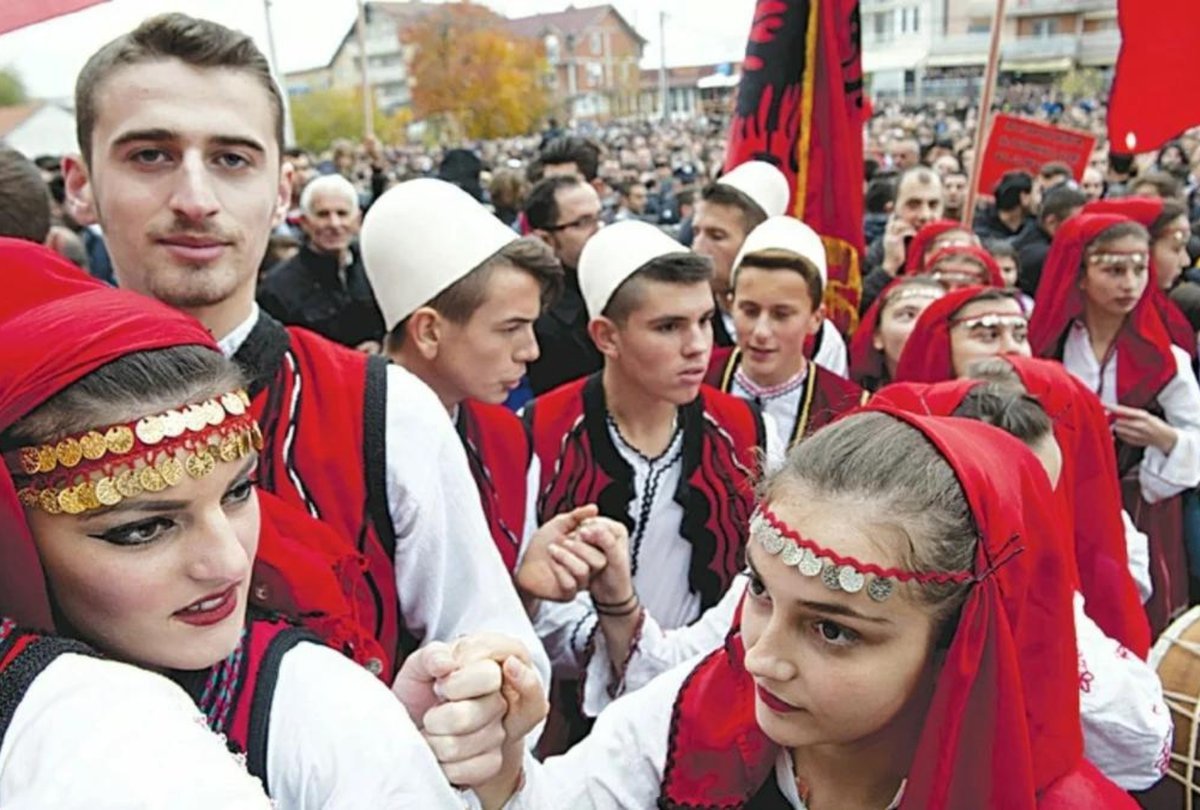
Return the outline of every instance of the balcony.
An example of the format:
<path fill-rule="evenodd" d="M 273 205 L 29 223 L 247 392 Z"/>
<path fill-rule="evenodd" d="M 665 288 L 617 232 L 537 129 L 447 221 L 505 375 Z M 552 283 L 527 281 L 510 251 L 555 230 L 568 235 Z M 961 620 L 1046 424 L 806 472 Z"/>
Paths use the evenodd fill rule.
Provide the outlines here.
<path fill-rule="evenodd" d="M 1073 34 L 1061 35 L 1018 37 L 1012 38 L 1002 43 L 1002 54 L 1004 62 L 1011 61 L 1044 60 L 1063 58 L 1075 59 L 1078 55 L 1080 45 L 1079 38 Z"/>
<path fill-rule="evenodd" d="M 1082 34 L 1079 57 L 1080 64 L 1086 66 L 1110 66 L 1115 63 L 1120 47 L 1120 33 L 1116 30 L 1109 30 Z"/>
<path fill-rule="evenodd" d="M 1117 0 L 1016 0 L 1007 6 L 1007 16 L 1014 17 L 1069 14 L 1112 10 L 1116 10 Z"/>
<path fill-rule="evenodd" d="M 1084 40 L 1074 35 L 1054 35 L 1043 37 L 1004 37 L 1001 42 L 1001 67 L 1006 71 L 1065 69 L 1080 59 Z M 984 33 L 954 35 L 933 40 L 926 66 L 931 67 L 972 66 L 985 65 L 991 36 Z M 1106 35 L 1103 42 L 1098 40 L 1090 45 L 1094 53 L 1104 55 L 1113 47 Z"/>

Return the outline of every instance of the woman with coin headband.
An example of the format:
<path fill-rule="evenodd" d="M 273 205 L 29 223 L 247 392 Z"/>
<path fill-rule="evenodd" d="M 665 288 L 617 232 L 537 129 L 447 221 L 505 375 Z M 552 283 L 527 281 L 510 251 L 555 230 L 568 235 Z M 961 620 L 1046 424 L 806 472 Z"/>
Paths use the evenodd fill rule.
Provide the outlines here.
<path fill-rule="evenodd" d="M 1154 302 L 1150 236 L 1142 225 L 1122 215 L 1085 213 L 1071 218 L 1057 231 L 1045 264 L 1029 335 L 1034 354 L 1061 361 L 1065 368 L 1098 396 L 1107 411 L 1115 445 L 1125 507 L 1139 529 L 1149 535 L 1153 596 L 1146 606 L 1152 632 L 1158 633 L 1189 603 L 1188 568 L 1183 541 L 1181 494 L 1200 483 L 1200 390 L 1187 352 L 1172 343 L 1170 332 Z"/>
<path fill-rule="evenodd" d="M 15 289 L 0 305 L 0 441 L 5 463 L 0 469 L 0 612 L 30 627 L 85 641 L 109 657 L 162 673 L 183 687 L 231 749 L 245 755 L 248 768 L 280 808 L 396 806 L 461 807 L 464 798 L 450 786 L 402 703 L 367 671 L 298 626 L 248 605 L 264 601 L 260 586 L 280 590 L 292 574 L 286 565 L 259 582 L 255 554 L 278 543 L 267 499 L 261 506 L 252 477 L 260 438 L 237 372 L 198 322 L 153 300 L 100 285 L 43 248 L 28 243 L 0 239 L 0 258 Z M 489 693 L 500 681 L 500 669 L 492 659 L 467 666 L 465 647 L 419 651 L 397 681 L 396 692 L 411 701 L 433 691 L 451 701 Z M 434 707 L 423 716 L 427 736 L 441 729 L 468 735 L 494 718 L 498 697 L 489 701 Z M 467 761 L 446 771 L 480 778 Z M 302 603 L 304 582 L 292 582 Z"/>
<path fill-rule="evenodd" d="M 1120 808 L 1137 806 L 1083 758 L 1078 701 L 1045 697 L 1070 694 L 1078 687 L 1067 546 L 1062 543 L 1030 554 L 1029 539 L 1054 533 L 1056 510 L 1043 466 L 1018 440 L 985 424 L 889 411 L 852 413 L 801 442 L 765 483 L 747 547 L 749 589 L 724 645 L 701 659 L 684 664 L 607 708 L 588 737 L 565 755 L 541 762 L 506 759 L 505 767 L 525 774 L 508 808 L 576 807 L 915 808 Z M 1032 655 L 1019 638 L 1037 632 L 1055 640 Z M 1026 609 L 1036 594 L 1039 611 Z"/>

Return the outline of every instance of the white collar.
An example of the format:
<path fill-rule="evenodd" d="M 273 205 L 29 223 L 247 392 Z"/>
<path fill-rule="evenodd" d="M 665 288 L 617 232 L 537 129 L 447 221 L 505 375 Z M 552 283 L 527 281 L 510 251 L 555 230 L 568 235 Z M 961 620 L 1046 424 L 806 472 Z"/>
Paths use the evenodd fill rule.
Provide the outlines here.
<path fill-rule="evenodd" d="M 233 357 L 245 342 L 256 324 L 260 316 L 260 310 L 257 303 L 253 303 L 251 313 L 247 319 L 237 326 L 224 337 L 217 341 L 220 351 L 227 357 Z"/>

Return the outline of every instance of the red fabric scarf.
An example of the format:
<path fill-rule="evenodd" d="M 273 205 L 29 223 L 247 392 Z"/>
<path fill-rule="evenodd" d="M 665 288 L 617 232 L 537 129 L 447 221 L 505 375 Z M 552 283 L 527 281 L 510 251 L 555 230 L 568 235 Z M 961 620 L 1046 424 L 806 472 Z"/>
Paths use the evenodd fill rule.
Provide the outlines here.
<path fill-rule="evenodd" d="M 938 237 L 950 231 L 957 230 L 968 231 L 967 227 L 960 221 L 945 219 L 926 224 L 918 230 L 908 246 L 904 264 L 901 275 L 915 275 L 925 272 L 928 263 L 924 261 L 925 253 L 930 243 Z"/>
<path fill-rule="evenodd" d="M 958 255 L 967 256 L 981 263 L 984 267 L 989 277 L 989 282 L 992 287 L 1002 288 L 1006 287 L 1000 267 L 991 254 L 981 248 L 971 245 L 951 245 L 940 249 L 930 257 L 925 266 L 925 271 L 929 272 L 933 270 L 937 262 L 947 257 Z"/>
<path fill-rule="evenodd" d="M 975 297 L 990 288 L 982 287 L 967 287 L 952 291 L 933 303 L 922 313 L 904 347 L 897 365 L 895 382 L 941 382 L 955 378 L 952 360 L 950 332 L 954 315 Z"/>
<path fill-rule="evenodd" d="M 1122 222 L 1129 221 L 1127 217 L 1110 214 L 1080 214 L 1065 221 L 1056 233 L 1044 265 L 1033 315 L 1030 324 L 1030 343 L 1035 356 L 1061 359 L 1061 346 L 1067 331 L 1075 320 L 1083 317 L 1084 305 L 1078 282 L 1087 246 L 1103 231 Z M 1167 329 L 1154 306 L 1150 291 L 1154 286 L 1151 281 L 1139 302 L 1127 318 L 1116 339 L 1118 402 L 1127 406 L 1147 408 L 1176 373 L 1176 366 Z"/>

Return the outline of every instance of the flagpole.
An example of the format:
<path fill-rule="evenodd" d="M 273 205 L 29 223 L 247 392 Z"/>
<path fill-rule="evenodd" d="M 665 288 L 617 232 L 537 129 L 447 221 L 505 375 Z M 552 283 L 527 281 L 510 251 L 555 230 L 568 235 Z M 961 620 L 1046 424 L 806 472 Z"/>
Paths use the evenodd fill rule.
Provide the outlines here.
<path fill-rule="evenodd" d="M 366 45 L 366 28 L 364 0 L 357 0 L 356 34 L 360 58 L 360 70 L 363 111 L 363 126 L 364 138 L 370 138 L 374 136 L 373 120 L 373 96 L 369 79 L 367 50 Z"/>
<path fill-rule="evenodd" d="M 971 175 L 964 213 L 964 224 L 970 229 L 974 218 L 976 201 L 978 196 L 978 187 L 991 120 L 991 109 L 996 81 L 999 70 L 1000 42 L 1006 4 L 1006 0 L 996 0 L 996 10 L 991 31 L 988 60 L 984 75 L 981 101 L 974 143 Z"/>
<path fill-rule="evenodd" d="M 282 107 L 282 112 L 284 119 L 285 143 L 288 147 L 295 145 L 295 136 L 293 122 L 291 116 L 289 96 L 277 58 L 271 11 L 272 0 L 263 0 L 263 4 L 266 23 L 267 42 L 271 66 L 281 93 Z"/>

